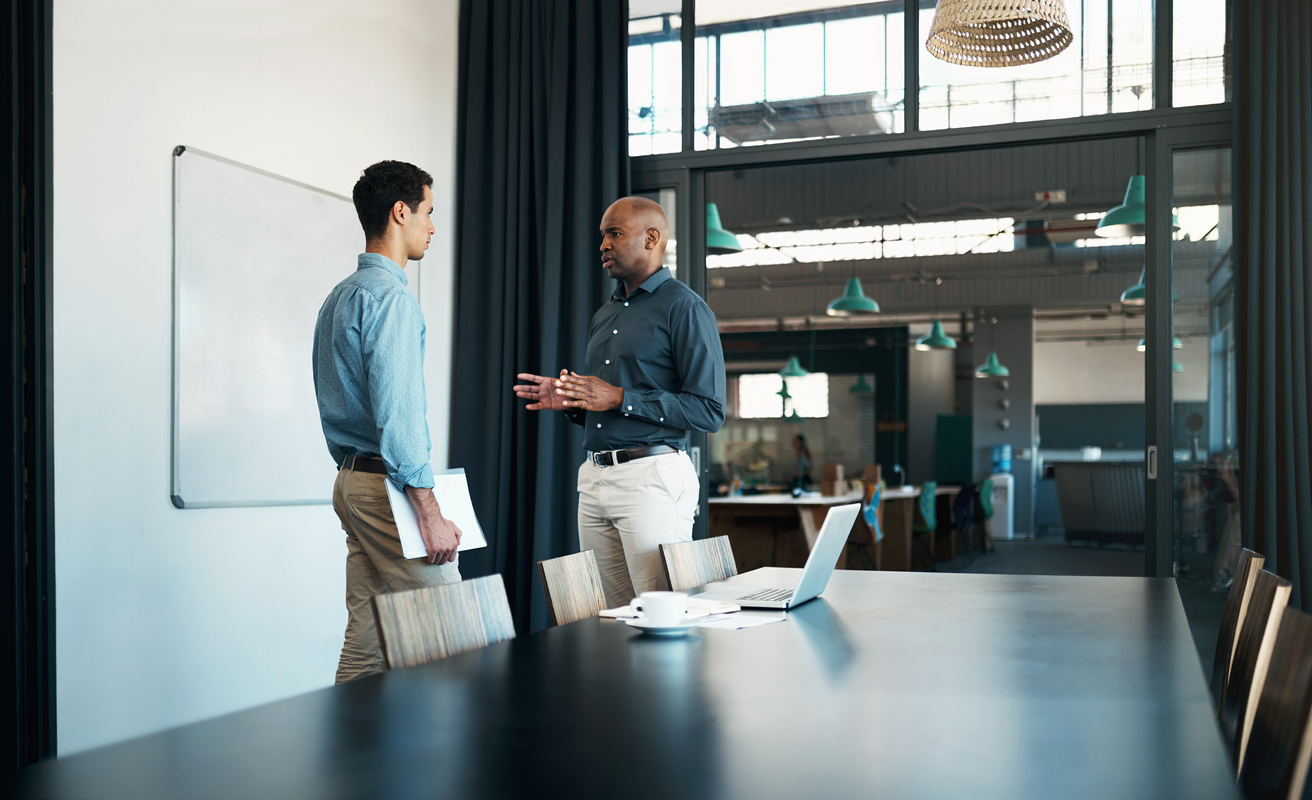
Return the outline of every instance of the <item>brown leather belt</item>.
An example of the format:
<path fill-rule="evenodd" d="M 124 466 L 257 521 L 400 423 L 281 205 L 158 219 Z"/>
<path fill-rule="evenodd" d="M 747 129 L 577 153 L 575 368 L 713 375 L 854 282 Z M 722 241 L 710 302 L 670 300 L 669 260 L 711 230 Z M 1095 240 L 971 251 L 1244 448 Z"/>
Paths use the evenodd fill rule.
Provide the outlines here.
<path fill-rule="evenodd" d="M 359 472 L 364 472 L 387 475 L 388 473 L 385 462 L 380 458 L 351 455 L 345 457 L 340 469 L 348 469 Z"/>
<path fill-rule="evenodd" d="M 650 446 L 611 451 L 587 451 L 588 459 L 598 466 L 606 467 L 626 463 L 633 460 L 663 454 L 681 452 L 676 448 L 666 445 Z"/>

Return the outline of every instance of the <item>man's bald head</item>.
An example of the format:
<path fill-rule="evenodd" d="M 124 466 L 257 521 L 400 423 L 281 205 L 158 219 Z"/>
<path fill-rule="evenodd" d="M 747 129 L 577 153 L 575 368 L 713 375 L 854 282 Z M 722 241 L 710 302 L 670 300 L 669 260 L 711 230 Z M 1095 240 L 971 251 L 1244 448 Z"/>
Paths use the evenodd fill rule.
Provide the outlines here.
<path fill-rule="evenodd" d="M 601 225 L 602 240 L 601 251 L 603 266 L 611 276 L 625 282 L 626 288 L 630 291 L 661 268 L 668 239 L 669 224 L 664 209 L 657 203 L 645 197 L 631 196 L 622 198 L 611 205 L 604 214 Z"/>

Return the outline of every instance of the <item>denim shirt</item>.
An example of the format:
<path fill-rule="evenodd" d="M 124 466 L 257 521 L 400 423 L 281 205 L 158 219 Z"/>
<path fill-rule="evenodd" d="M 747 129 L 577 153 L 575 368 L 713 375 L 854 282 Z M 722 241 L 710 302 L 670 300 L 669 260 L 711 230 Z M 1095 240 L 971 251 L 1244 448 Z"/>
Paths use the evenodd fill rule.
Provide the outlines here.
<path fill-rule="evenodd" d="M 398 486 L 432 487 L 434 483 L 430 462 L 431 443 L 426 418 L 427 406 L 423 370 L 426 328 L 421 306 L 406 288 L 408 281 L 405 271 L 385 255 L 365 253 L 358 256 L 358 269 L 332 289 L 318 314 L 313 347 L 313 367 L 316 397 L 329 453 L 339 466 L 347 455 L 379 457 L 385 462 L 389 476 Z"/>

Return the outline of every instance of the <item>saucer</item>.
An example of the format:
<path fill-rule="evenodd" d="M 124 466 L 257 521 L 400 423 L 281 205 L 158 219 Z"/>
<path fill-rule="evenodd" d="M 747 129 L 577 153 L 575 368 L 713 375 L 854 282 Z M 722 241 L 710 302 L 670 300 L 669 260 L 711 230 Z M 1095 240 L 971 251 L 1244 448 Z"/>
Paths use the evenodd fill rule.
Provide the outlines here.
<path fill-rule="evenodd" d="M 685 635 L 689 630 L 696 627 L 701 622 L 702 618 L 688 620 L 672 625 L 662 626 L 654 625 L 645 619 L 638 618 L 624 620 L 627 625 L 638 629 L 645 634 L 661 637 L 676 637 Z"/>

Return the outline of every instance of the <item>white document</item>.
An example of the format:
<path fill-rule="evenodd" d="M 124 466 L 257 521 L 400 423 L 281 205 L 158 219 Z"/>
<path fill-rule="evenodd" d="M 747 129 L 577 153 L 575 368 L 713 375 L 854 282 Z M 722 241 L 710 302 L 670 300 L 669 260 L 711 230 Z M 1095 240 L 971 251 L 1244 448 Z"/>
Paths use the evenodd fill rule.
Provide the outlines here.
<path fill-rule="evenodd" d="M 764 611 L 745 611 L 719 616 L 701 622 L 698 627 L 709 628 L 730 629 L 734 630 L 780 622 L 786 619 L 786 612 Z"/>
<path fill-rule="evenodd" d="M 434 483 L 433 492 L 443 516 L 455 524 L 461 531 L 460 552 L 485 547 L 486 542 L 472 505 L 464 469 L 458 468 L 434 473 Z M 407 495 L 388 477 L 385 482 L 394 519 L 398 529 L 404 557 L 408 559 L 426 557 L 427 549 L 420 533 L 417 517 Z"/>

